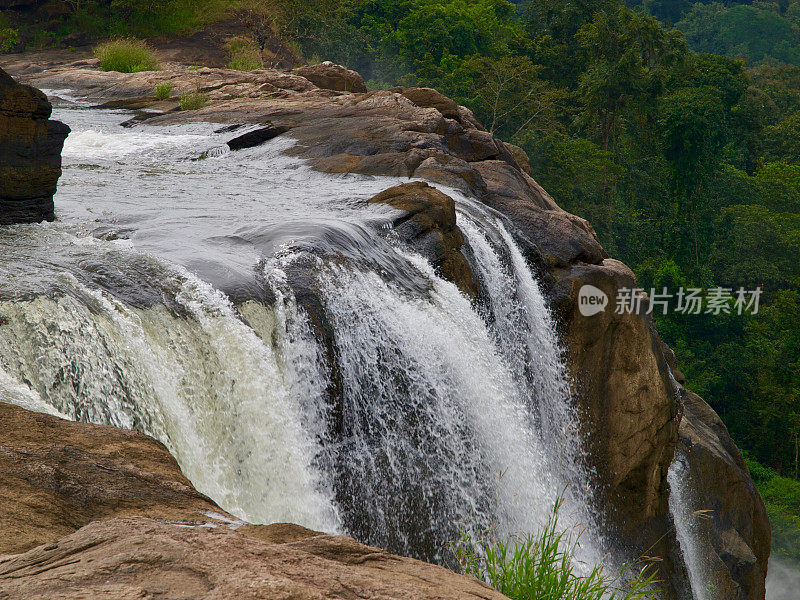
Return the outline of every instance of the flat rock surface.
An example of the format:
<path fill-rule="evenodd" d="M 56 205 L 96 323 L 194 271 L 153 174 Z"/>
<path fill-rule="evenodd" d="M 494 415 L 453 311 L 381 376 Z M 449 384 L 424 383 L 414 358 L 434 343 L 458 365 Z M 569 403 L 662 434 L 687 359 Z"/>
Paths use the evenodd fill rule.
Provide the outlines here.
<path fill-rule="evenodd" d="M 11 600 L 41 598 L 52 600 L 100 598 L 126 599 L 291 600 L 341 599 L 388 600 L 457 600 L 470 599 L 501 600 L 505 597 L 473 578 L 456 574 L 444 568 L 412 559 L 395 556 L 379 549 L 360 544 L 348 537 L 323 535 L 292 525 L 250 526 L 235 531 L 227 527 L 186 527 L 146 518 L 122 518 L 93 523 L 66 537 L 15 556 L 0 557 L 0 598 Z"/>

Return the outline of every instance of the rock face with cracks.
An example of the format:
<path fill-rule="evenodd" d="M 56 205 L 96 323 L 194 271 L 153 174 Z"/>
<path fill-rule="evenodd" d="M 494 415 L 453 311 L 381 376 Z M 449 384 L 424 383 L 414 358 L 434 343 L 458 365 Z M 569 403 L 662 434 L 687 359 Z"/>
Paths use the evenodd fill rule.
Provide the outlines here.
<path fill-rule="evenodd" d="M 49 221 L 55 218 L 53 199 L 61 172 L 61 152 L 63 144 L 70 130 L 62 123 L 49 119 L 52 108 L 45 95 L 33 87 L 19 84 L 0 68 L 0 225 Z"/>

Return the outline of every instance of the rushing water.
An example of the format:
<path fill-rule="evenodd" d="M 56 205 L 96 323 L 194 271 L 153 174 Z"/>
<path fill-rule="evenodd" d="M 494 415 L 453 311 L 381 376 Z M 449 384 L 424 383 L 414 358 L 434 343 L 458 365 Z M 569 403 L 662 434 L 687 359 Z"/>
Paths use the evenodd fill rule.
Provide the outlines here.
<path fill-rule="evenodd" d="M 232 136 L 208 124 L 163 128 L 118 126 L 129 114 L 61 106 L 54 114 L 74 129 L 64 148 L 64 172 L 56 199 L 58 223 L 3 228 L 0 235 L 0 399 L 75 419 L 140 429 L 165 443 L 195 486 L 238 517 L 257 522 L 291 521 L 324 531 L 342 531 L 398 552 L 439 560 L 460 526 L 496 527 L 501 532 L 531 531 L 541 524 L 567 484 L 564 522 L 589 527 L 583 541 L 588 556 L 600 557 L 586 503 L 580 446 L 575 436 L 566 377 L 551 318 L 536 281 L 498 214 L 450 189 L 483 292 L 479 302 L 470 302 L 454 285 L 437 277 L 425 259 L 403 247 L 389 230 L 393 209 L 364 202 L 399 179 L 320 174 L 282 153 L 293 141 L 280 138 L 258 148 L 227 153 L 221 145 Z M 310 297 L 329 330 L 329 346 L 319 337 L 318 314 L 309 313 Z"/>

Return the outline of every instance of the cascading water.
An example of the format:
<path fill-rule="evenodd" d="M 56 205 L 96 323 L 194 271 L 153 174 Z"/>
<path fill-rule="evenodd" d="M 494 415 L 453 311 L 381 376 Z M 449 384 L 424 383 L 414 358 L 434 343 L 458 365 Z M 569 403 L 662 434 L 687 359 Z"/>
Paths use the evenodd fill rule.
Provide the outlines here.
<path fill-rule="evenodd" d="M 484 293 L 475 306 L 452 284 L 437 277 L 425 259 L 402 248 L 382 227 L 392 210 L 363 202 L 398 179 L 322 175 L 281 154 L 291 140 L 275 140 L 263 147 L 192 161 L 224 138 L 209 124 L 161 129 L 120 129 L 126 114 L 65 108 L 56 115 L 74 128 L 65 148 L 65 172 L 57 199 L 60 223 L 5 228 L 0 235 L 0 399 L 82 420 L 139 429 L 164 441 L 194 485 L 236 516 L 255 522 L 291 521 L 325 531 L 343 531 L 394 551 L 439 561 L 461 526 L 494 526 L 507 533 L 537 529 L 568 483 L 565 521 L 592 527 L 582 495 L 585 481 L 569 401 L 568 386 L 551 319 L 535 279 L 499 215 L 451 190 Z M 332 335 L 327 348 L 307 301 L 313 295 Z M 598 559 L 602 554 L 584 537 L 585 550 Z"/>
<path fill-rule="evenodd" d="M 684 564 L 687 571 L 691 593 L 688 600 L 716 600 L 710 575 L 711 569 L 707 558 L 713 551 L 701 526 L 701 517 L 696 511 L 700 510 L 694 499 L 688 462 L 685 452 L 678 449 L 668 472 L 668 482 L 670 486 L 669 507 Z"/>

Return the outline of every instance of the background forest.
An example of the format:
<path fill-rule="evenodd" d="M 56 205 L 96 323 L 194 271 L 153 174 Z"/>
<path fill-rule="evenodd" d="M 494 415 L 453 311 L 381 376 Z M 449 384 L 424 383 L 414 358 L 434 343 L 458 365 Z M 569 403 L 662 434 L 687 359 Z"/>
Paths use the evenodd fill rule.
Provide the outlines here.
<path fill-rule="evenodd" d="M 800 2 L 692 2 L 688 0 L 530 0 L 511 3 L 504 0 L 210 0 L 157 2 L 148 0 L 50 2 L 57 16 L 49 26 L 21 25 L 12 15 L 0 13 L 0 50 L 56 44 L 77 34 L 148 36 L 171 31 L 191 31 L 233 13 L 248 14 L 306 60 L 332 60 L 358 70 L 373 88 L 401 84 L 433 87 L 472 109 L 494 134 L 527 150 L 534 177 L 566 210 L 590 219 L 608 253 L 632 266 L 643 289 L 720 288 L 763 289 L 758 314 L 655 314 L 660 334 L 673 349 L 690 386 L 716 409 L 747 456 L 773 522 L 776 552 L 800 560 L 800 484 L 797 480 L 800 426 Z M 250 27 L 258 43 L 258 26 Z"/>

